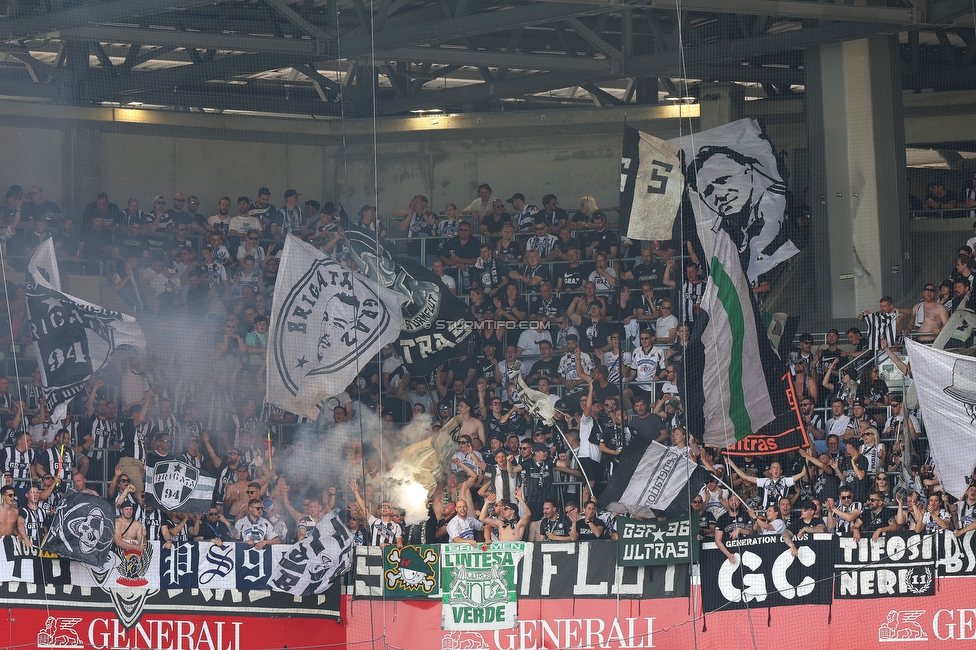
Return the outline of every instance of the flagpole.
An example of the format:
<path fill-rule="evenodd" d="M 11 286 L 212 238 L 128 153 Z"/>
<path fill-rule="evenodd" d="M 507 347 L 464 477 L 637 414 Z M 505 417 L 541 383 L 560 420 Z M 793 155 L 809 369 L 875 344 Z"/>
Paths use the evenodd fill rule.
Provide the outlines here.
<path fill-rule="evenodd" d="M 10 302 L 7 287 L 6 273 L 4 255 L 5 244 L 0 243 L 0 269 L 2 269 L 4 278 L 3 285 L 4 298 L 7 305 L 7 317 L 9 330 L 11 337 L 10 343 L 17 385 L 17 395 L 19 398 L 20 385 L 20 381 L 19 365 L 15 348 L 14 332 L 9 308 Z M 21 428 L 24 432 L 28 430 L 26 419 L 22 417 Z M 29 315 L 29 302 L 28 304 L 28 317 Z"/>
<path fill-rule="evenodd" d="M 581 473 L 587 485 L 591 499 L 594 499 L 593 487 L 591 482 L 586 473 L 582 463 L 577 454 L 576 450 L 573 449 L 569 443 L 564 433 L 557 423 L 553 422 L 553 427 L 559 432 L 567 448 L 572 454 Z M 565 413 L 558 411 L 556 412 L 562 413 L 565 417 Z"/>

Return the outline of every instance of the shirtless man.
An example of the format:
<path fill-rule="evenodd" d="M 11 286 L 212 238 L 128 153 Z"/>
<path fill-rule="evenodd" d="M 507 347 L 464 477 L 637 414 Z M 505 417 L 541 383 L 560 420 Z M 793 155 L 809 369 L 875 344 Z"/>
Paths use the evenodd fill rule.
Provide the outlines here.
<path fill-rule="evenodd" d="M 249 499 L 258 498 L 258 494 L 254 493 L 254 489 L 249 487 L 250 481 L 249 469 L 242 465 L 236 469 L 236 475 L 237 481 L 227 486 L 223 502 L 225 513 L 230 521 L 236 521 L 242 517 L 247 513 Z"/>
<path fill-rule="evenodd" d="M 20 516 L 14 487 L 8 485 L 0 489 L 0 533 L 0 537 L 9 536 L 11 535 L 16 536 L 24 548 L 31 548 L 31 543 L 26 531 L 24 519 Z"/>
<path fill-rule="evenodd" d="M 899 310 L 909 316 L 905 323 L 906 334 L 913 329 L 920 333 L 925 333 L 925 335 L 919 335 L 916 340 L 920 342 L 933 342 L 941 330 L 947 323 L 949 316 L 947 309 L 941 304 L 936 301 L 937 287 L 931 283 L 926 283 L 923 290 L 923 301 L 910 310 Z M 923 311 L 922 316 L 917 312 L 921 309 Z"/>
<path fill-rule="evenodd" d="M 133 517 L 135 507 L 133 501 L 127 500 L 119 507 L 120 517 L 116 518 L 114 539 L 116 546 L 124 550 L 143 552 L 146 547 L 146 534 L 145 529 L 141 522 Z"/>
<path fill-rule="evenodd" d="M 497 533 L 499 541 L 521 541 L 525 539 L 525 534 L 531 519 L 531 513 L 528 506 L 522 499 L 522 488 L 516 488 L 514 495 L 522 509 L 523 515 L 520 519 L 518 515 L 518 509 L 514 503 L 509 503 L 497 498 L 494 493 L 489 493 L 485 503 L 480 513 L 479 519 L 486 527 L 491 526 Z M 495 503 L 495 513 L 500 516 L 496 518 L 487 516 L 488 503 Z"/>
<path fill-rule="evenodd" d="M 463 418 L 460 431 L 460 435 L 469 435 L 473 440 L 476 436 L 481 442 L 479 449 L 483 449 L 486 444 L 486 439 L 483 421 L 479 418 L 473 416 L 471 412 L 472 408 L 468 398 L 464 398 L 458 401 L 458 412 Z"/>

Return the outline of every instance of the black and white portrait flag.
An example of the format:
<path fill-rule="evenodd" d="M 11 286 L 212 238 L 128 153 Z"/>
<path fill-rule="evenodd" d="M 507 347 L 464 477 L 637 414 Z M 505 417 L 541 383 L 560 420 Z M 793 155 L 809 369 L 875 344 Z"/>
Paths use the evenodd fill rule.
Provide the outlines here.
<path fill-rule="evenodd" d="M 95 567 L 101 567 L 107 562 L 114 543 L 115 525 L 115 508 L 105 500 L 92 495 L 69 491 L 61 504 L 52 516 L 52 523 L 41 546 L 42 550 Z"/>
<path fill-rule="evenodd" d="M 355 377 L 361 368 L 385 346 L 395 340 L 403 325 L 400 307 L 401 295 L 341 265 L 314 247 L 289 234 L 285 243 L 275 287 L 267 350 L 267 401 L 287 411 L 313 419 L 318 416 L 318 404 L 327 397 L 342 392 Z"/>
<path fill-rule="evenodd" d="M 29 327 L 42 377 L 43 389 L 54 422 L 63 418 L 69 401 L 83 389 L 86 382 L 106 365 L 117 346 L 128 345 L 144 351 L 145 341 L 141 328 L 133 317 L 92 304 L 62 292 L 53 241 L 49 238 L 39 246 L 29 263 L 26 278 L 27 306 Z"/>

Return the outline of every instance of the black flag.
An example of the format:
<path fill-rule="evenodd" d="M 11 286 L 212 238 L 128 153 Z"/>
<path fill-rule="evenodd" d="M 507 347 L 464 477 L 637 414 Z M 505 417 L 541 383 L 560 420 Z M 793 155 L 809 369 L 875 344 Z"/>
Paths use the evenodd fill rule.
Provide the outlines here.
<path fill-rule="evenodd" d="M 106 563 L 114 543 L 115 525 L 115 510 L 107 501 L 92 495 L 71 491 L 66 494 L 60 506 L 54 513 L 50 528 L 41 546 L 42 550 L 92 566 L 101 567 Z"/>
<path fill-rule="evenodd" d="M 391 244 L 374 233 L 358 228 L 351 228 L 345 232 L 350 251 L 360 270 L 368 277 L 406 297 L 402 307 L 404 326 L 395 345 L 400 356 L 413 375 L 424 375 L 432 371 L 447 360 L 466 352 L 468 340 L 473 331 L 471 314 L 466 304 L 446 288 L 438 276 L 431 270 L 408 258 L 399 256 Z"/>

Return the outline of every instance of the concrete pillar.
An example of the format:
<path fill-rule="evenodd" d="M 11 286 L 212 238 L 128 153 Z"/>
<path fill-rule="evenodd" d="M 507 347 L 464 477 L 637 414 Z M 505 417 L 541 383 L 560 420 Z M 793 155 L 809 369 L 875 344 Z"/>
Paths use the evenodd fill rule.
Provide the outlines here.
<path fill-rule="evenodd" d="M 66 171 L 70 204 L 61 206 L 65 213 L 80 217 L 84 207 L 93 200 L 98 193 L 107 190 L 104 186 L 102 158 L 102 141 L 101 132 L 96 129 L 78 126 L 65 129 L 63 143 L 64 167 Z M 123 207 L 128 197 L 110 196 L 111 201 Z M 76 227 L 82 227 L 79 222 Z"/>
<path fill-rule="evenodd" d="M 830 316 L 835 319 L 853 317 L 862 310 L 877 311 L 879 298 L 890 294 L 896 301 L 904 294 L 903 279 L 907 260 L 902 253 L 902 235 L 908 228 L 904 121 L 902 112 L 900 59 L 895 37 L 881 36 L 808 48 L 805 61 L 808 138 L 810 152 L 813 244 L 817 262 L 817 284 L 820 296 L 829 292 Z"/>
<path fill-rule="evenodd" d="M 717 127 L 745 117 L 745 100 L 744 87 L 740 85 L 731 83 L 717 83 L 710 82 L 700 84 L 700 127 L 702 131 Z"/>

